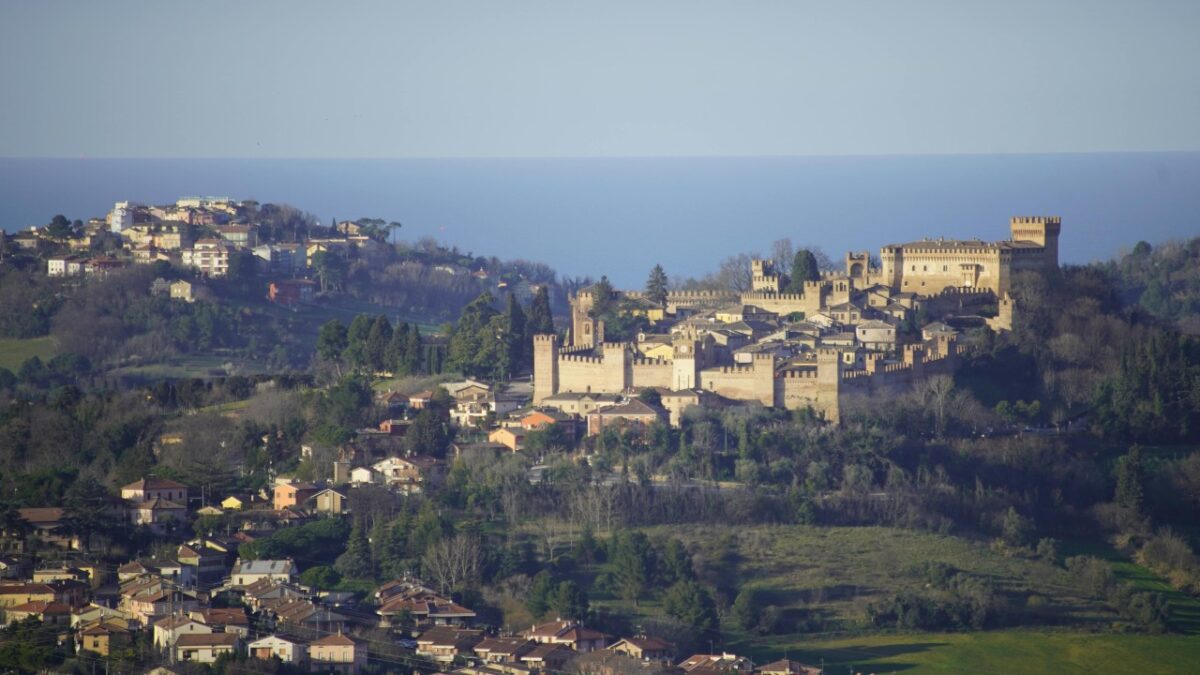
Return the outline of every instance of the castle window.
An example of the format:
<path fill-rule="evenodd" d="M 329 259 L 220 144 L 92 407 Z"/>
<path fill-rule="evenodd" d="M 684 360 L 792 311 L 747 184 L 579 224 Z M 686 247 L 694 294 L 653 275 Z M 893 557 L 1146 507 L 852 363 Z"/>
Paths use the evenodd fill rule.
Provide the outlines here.
<path fill-rule="evenodd" d="M 948 266 L 944 265 L 943 266 L 943 272 L 947 272 L 948 270 Z"/>

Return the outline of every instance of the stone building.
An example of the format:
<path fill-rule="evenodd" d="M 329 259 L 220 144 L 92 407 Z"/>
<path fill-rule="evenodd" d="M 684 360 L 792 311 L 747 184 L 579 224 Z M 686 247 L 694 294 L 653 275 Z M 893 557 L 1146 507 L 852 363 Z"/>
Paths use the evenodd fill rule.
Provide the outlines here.
<path fill-rule="evenodd" d="M 1057 269 L 1061 220 L 1056 217 L 1013 217 L 1010 222 L 1011 239 L 995 242 L 938 239 L 882 247 L 879 268 L 872 267 L 867 252 L 851 252 L 845 256 L 845 269 L 804 284 L 800 293 L 782 293 L 789 280 L 767 260 L 751 261 L 751 290 L 740 294 L 718 291 L 669 293 L 665 313 L 679 318 L 696 313 L 710 318 L 679 320 L 670 335 L 655 335 L 653 352 L 646 349 L 646 335 L 638 343 L 605 341 L 604 323 L 592 315 L 595 287 L 582 290 L 571 299 L 571 322 L 566 345 L 555 335 L 534 335 L 534 405 L 543 405 L 565 394 L 622 395 L 649 388 L 671 391 L 709 391 L 727 399 L 789 409 L 811 408 L 835 422 L 847 397 L 903 390 L 922 378 L 938 373 L 953 373 L 961 348 L 952 333 L 914 344 L 900 344 L 895 326 L 923 309 L 932 315 L 969 314 L 991 304 L 995 315 L 974 319 L 996 330 L 1011 330 L 1015 308 L 1009 293 L 1014 275 L 1026 271 L 1046 272 Z M 790 341 L 775 336 L 788 334 L 787 325 L 756 332 L 745 318 L 747 313 L 791 322 L 806 318 L 825 327 L 821 336 Z M 751 345 L 791 345 L 801 356 L 782 348 L 740 349 L 736 361 L 732 352 L 748 340 Z M 722 323 L 717 316 L 732 320 L 729 307 L 738 307 L 739 323 Z M 637 292 L 616 292 L 615 300 L 643 297 Z M 736 346 L 728 341 L 742 324 L 747 324 Z"/>

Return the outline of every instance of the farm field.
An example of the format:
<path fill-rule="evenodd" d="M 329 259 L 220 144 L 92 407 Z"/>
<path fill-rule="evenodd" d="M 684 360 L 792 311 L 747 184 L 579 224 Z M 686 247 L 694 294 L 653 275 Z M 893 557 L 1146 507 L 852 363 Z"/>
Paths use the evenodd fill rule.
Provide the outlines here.
<path fill-rule="evenodd" d="M 1200 639 L 1194 636 L 1169 635 L 1102 634 L 1065 631 L 1005 630 L 968 633 L 883 634 L 823 640 L 802 640 L 765 646 L 764 658 L 774 658 L 786 652 L 789 658 L 819 665 L 824 662 L 828 673 L 1005 673 L 1194 673 L 1200 660 Z M 757 645 L 747 644 L 740 647 L 748 655 L 756 654 Z"/>
<path fill-rule="evenodd" d="M 0 368 L 5 368 L 16 374 L 24 362 L 28 359 L 37 356 L 44 361 L 54 356 L 56 346 L 52 337 L 40 337 L 25 339 L 0 339 Z"/>

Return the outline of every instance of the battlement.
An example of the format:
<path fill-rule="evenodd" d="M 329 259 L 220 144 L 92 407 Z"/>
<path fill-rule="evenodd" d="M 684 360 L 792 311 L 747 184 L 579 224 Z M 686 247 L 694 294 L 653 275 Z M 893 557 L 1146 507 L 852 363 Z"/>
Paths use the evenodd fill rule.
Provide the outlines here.
<path fill-rule="evenodd" d="M 776 376 L 780 379 L 816 379 L 818 375 L 816 369 L 806 369 L 804 370 L 786 370 Z"/>
<path fill-rule="evenodd" d="M 604 359 L 600 357 L 575 354 L 561 354 L 558 360 L 562 363 L 574 363 L 600 365 L 604 364 Z"/>
<path fill-rule="evenodd" d="M 805 294 L 781 293 L 746 292 L 741 295 L 742 300 L 744 304 L 752 304 L 749 300 L 766 300 L 802 302 L 805 298 Z M 819 283 L 817 282 L 805 282 L 808 283 Z"/>
<path fill-rule="evenodd" d="M 661 357 L 645 358 L 647 357 L 634 357 L 631 361 L 632 365 L 639 366 L 668 365 L 672 363 L 671 360 Z"/>
<path fill-rule="evenodd" d="M 1061 217 L 1057 216 L 1015 216 L 1011 218 L 1011 224 L 1016 225 L 1020 224 L 1043 225 L 1057 225 L 1061 226 Z"/>
<path fill-rule="evenodd" d="M 536 334 L 532 337 L 535 344 L 544 343 L 554 344 L 557 340 L 557 335 L 553 334 Z"/>

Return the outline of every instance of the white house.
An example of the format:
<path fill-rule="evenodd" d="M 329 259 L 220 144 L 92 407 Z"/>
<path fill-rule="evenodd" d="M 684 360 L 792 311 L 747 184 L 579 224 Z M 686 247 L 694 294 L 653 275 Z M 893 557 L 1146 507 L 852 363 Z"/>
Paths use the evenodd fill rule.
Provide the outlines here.
<path fill-rule="evenodd" d="M 231 575 L 231 583 L 236 586 L 246 586 L 261 580 L 267 580 L 283 582 L 292 582 L 296 574 L 295 564 L 290 560 L 251 560 L 243 561 L 239 560 L 234 565 Z"/>
<path fill-rule="evenodd" d="M 270 635 L 250 643 L 248 647 L 250 657 L 269 661 L 273 657 L 278 657 L 281 662 L 300 665 L 305 662 L 307 655 L 307 644 L 277 635 Z"/>

